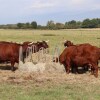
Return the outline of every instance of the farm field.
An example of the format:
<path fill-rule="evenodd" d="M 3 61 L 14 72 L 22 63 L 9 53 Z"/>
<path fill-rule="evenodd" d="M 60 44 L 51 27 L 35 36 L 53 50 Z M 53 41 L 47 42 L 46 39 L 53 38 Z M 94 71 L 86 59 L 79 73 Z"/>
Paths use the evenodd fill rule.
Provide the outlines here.
<path fill-rule="evenodd" d="M 11 70 L 5 70 L 5 68 L 0 68 L 0 100 L 100 100 L 100 71 L 99 72 L 99 77 L 97 78 L 96 78 L 88 72 L 83 74 L 71 74 L 61 73 L 46 73 L 48 72 L 42 73 L 22 73 L 17 70 L 15 72 L 11 72 Z M 34 41 L 49 40 L 50 51 L 50 55 L 54 53 L 54 49 L 57 45 L 59 47 L 60 51 L 60 52 L 64 49 L 63 45 L 63 41 L 65 40 L 69 40 L 73 42 L 75 44 L 85 43 L 89 43 L 91 44 L 99 47 L 100 45 L 100 29 L 78 29 L 74 30 L 0 30 L 0 41 L 10 41 L 15 42 Z"/>

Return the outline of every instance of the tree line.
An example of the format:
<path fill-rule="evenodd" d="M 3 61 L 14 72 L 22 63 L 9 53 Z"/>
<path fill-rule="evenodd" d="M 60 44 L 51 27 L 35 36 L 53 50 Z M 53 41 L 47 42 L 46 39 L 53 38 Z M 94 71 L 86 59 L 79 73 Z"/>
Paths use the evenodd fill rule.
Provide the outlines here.
<path fill-rule="evenodd" d="M 52 30 L 61 29 L 71 29 L 86 28 L 100 28 L 100 18 L 95 18 L 91 19 L 85 19 L 82 21 L 77 21 L 73 20 L 63 23 L 58 23 L 60 22 L 55 23 L 55 22 L 51 20 L 47 22 L 48 23 L 44 26 L 42 25 L 38 25 L 36 21 L 32 21 L 30 24 L 29 22 L 25 23 L 9 24 L 5 25 L 0 25 L 0 29 L 48 29 Z"/>

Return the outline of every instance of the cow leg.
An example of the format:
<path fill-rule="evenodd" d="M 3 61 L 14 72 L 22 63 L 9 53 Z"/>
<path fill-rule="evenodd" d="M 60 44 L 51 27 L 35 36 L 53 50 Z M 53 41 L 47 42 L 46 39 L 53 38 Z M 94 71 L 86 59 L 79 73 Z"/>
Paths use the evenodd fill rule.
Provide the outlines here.
<path fill-rule="evenodd" d="M 94 73 L 94 68 L 91 68 L 91 75 L 95 74 Z"/>
<path fill-rule="evenodd" d="M 68 74 L 70 73 L 70 64 L 66 63 L 64 65 L 67 75 Z"/>
<path fill-rule="evenodd" d="M 94 69 L 94 75 L 97 79 L 98 75 L 98 66 L 96 65 Z"/>
<path fill-rule="evenodd" d="M 14 71 L 15 71 L 14 66 L 15 62 L 13 61 L 11 61 L 11 70 Z"/>
<path fill-rule="evenodd" d="M 70 66 L 67 66 L 67 74 L 71 73 L 70 72 Z"/>
<path fill-rule="evenodd" d="M 83 67 L 83 69 L 85 72 L 89 70 L 88 66 L 89 67 L 90 66 L 86 65 Z"/>
<path fill-rule="evenodd" d="M 76 73 L 76 68 L 73 66 L 71 66 L 71 71 L 72 73 Z"/>
<path fill-rule="evenodd" d="M 67 67 L 65 63 L 64 62 L 64 67 L 67 74 Z"/>
<path fill-rule="evenodd" d="M 76 74 L 79 74 L 80 73 L 78 67 L 76 65 Z"/>
<path fill-rule="evenodd" d="M 72 66 L 72 73 L 76 74 L 79 73 L 78 67 L 74 66 Z"/>
<path fill-rule="evenodd" d="M 76 73 L 75 74 L 79 73 L 79 71 L 77 65 L 73 63 L 71 69 L 72 73 Z"/>
<path fill-rule="evenodd" d="M 93 64 L 89 64 L 87 65 L 89 70 L 90 67 L 91 71 L 91 75 L 95 74 L 94 73 L 94 68 Z"/>
<path fill-rule="evenodd" d="M 98 65 L 96 64 L 92 64 L 91 69 L 91 74 L 95 76 L 96 77 L 98 77 Z"/>

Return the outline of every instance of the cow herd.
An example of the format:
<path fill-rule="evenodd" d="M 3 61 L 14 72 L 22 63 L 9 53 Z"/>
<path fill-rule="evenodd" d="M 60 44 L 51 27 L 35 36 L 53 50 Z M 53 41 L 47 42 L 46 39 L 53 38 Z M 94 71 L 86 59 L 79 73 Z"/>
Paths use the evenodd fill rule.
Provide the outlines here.
<path fill-rule="evenodd" d="M 82 70 L 90 69 L 91 70 L 91 74 L 92 74 L 96 77 L 98 77 L 98 62 L 100 58 L 100 48 L 99 48 L 88 43 L 74 45 L 71 41 L 67 41 L 67 39 L 64 43 L 65 48 L 62 53 L 61 53 L 59 57 L 59 62 L 64 65 L 66 72 L 67 73 L 69 73 L 71 71 L 77 73 L 79 73 L 78 67 L 82 67 L 84 69 Z M 27 48 L 32 47 L 30 46 L 34 46 L 37 48 L 32 52 L 37 52 L 42 48 L 46 49 L 49 48 L 48 43 L 47 45 L 47 41 L 35 42 L 31 42 L 27 41 L 22 43 L 23 44 L 10 42 L 1 41 L 0 44 L 0 63 L 7 62 L 7 63 L 10 62 L 12 67 L 11 66 L 12 71 L 14 71 L 14 67 L 15 63 L 19 63 L 19 55 L 20 47 L 22 47 L 22 50 L 23 58 L 25 58 L 27 50 Z M 58 59 L 56 59 L 57 60 L 58 62 Z"/>

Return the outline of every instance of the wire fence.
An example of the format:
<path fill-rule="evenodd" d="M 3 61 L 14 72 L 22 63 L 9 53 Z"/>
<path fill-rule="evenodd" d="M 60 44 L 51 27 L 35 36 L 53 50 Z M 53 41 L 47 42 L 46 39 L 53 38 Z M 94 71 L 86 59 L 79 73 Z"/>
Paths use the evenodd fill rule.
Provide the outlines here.
<path fill-rule="evenodd" d="M 51 62 L 57 62 L 55 61 L 59 62 L 60 49 L 58 45 L 56 45 L 53 51 L 53 52 L 52 56 L 50 53 L 49 55 L 49 49 L 44 49 L 43 47 L 38 50 L 36 46 L 34 45 L 35 46 L 28 47 L 26 51 L 26 56 L 24 60 L 22 52 L 22 47 L 20 47 L 19 54 L 19 62 L 24 62 L 22 63 L 27 62 L 32 62 L 34 64 L 40 63 L 40 62 L 44 63 Z"/>

